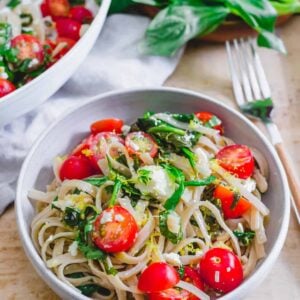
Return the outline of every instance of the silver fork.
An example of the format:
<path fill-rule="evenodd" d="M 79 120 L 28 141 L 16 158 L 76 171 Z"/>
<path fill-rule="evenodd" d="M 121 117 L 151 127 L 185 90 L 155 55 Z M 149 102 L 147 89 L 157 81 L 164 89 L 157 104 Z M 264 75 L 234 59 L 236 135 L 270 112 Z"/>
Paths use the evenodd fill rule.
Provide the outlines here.
<path fill-rule="evenodd" d="M 277 126 L 272 120 L 271 114 L 273 107 L 270 88 L 260 59 L 255 49 L 254 40 L 250 39 L 246 40 L 242 39 L 236 40 L 226 42 L 226 47 L 231 74 L 233 89 L 236 101 L 241 111 L 249 117 L 249 118 L 262 121 L 266 127 L 272 142 L 280 158 L 286 172 L 287 177 L 292 196 L 292 205 L 295 211 L 297 219 L 300 225 L 300 182 L 292 163 L 283 144 L 282 138 Z"/>

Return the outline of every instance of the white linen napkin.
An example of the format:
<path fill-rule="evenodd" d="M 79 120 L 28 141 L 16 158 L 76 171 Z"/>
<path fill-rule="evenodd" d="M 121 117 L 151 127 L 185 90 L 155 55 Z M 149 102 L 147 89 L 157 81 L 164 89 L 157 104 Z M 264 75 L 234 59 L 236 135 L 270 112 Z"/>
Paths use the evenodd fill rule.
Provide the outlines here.
<path fill-rule="evenodd" d="M 73 76 L 57 93 L 37 109 L 17 119 L 10 124 L 0 129 L 0 215 L 8 205 L 15 199 L 15 193 L 16 181 L 25 156 L 34 141 L 48 126 L 54 120 L 67 109 L 85 101 L 85 98 L 93 96 L 106 91 L 123 88 L 142 87 L 162 85 L 175 68 L 180 58 L 180 53 L 173 58 L 151 57 L 142 56 L 137 49 L 137 43 L 142 37 L 149 23 L 149 19 L 141 16 L 121 15 L 112 15 L 107 19 L 103 30 L 90 54 Z"/>

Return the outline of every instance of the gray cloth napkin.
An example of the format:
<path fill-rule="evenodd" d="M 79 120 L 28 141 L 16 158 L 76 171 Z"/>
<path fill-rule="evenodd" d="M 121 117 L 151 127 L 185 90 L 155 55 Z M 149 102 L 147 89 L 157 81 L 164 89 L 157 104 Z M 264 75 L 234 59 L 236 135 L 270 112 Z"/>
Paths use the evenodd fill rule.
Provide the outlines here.
<path fill-rule="evenodd" d="M 180 58 L 180 53 L 176 56 L 171 58 L 153 57 L 142 56 L 137 49 L 137 43 L 142 37 L 150 21 L 145 17 L 125 15 L 115 15 L 108 18 L 100 35 L 92 51 L 70 80 L 52 97 L 37 109 L 15 120 L 10 124 L 0 129 L 0 215 L 8 205 L 14 200 L 15 196 L 16 181 L 24 158 L 30 147 L 35 140 L 55 119 L 69 108 L 83 102 L 87 98 L 106 91 L 123 88 L 161 86 L 175 68 Z"/>

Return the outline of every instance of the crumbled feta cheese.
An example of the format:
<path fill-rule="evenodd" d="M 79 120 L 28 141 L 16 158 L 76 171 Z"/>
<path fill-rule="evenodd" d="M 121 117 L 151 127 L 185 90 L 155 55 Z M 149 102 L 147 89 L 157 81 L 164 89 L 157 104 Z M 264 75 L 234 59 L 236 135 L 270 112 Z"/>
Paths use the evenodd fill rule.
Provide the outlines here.
<path fill-rule="evenodd" d="M 220 272 L 219 271 L 215 271 L 215 272 L 214 276 L 215 274 L 214 279 L 217 284 L 218 283 L 220 282 Z"/>
<path fill-rule="evenodd" d="M 180 256 L 178 254 L 171 252 L 173 253 L 166 253 L 163 255 L 166 261 L 171 264 L 175 266 L 180 266 L 181 264 Z"/>
<path fill-rule="evenodd" d="M 53 268 L 57 267 L 60 263 L 57 259 L 53 258 L 54 259 L 51 259 L 46 262 L 47 267 L 49 268 Z"/>
<path fill-rule="evenodd" d="M 167 226 L 170 232 L 175 233 L 175 234 L 179 233 L 181 224 L 180 222 L 180 218 L 178 214 L 176 212 L 172 211 L 168 216 L 167 222 Z"/>
<path fill-rule="evenodd" d="M 113 220 L 113 212 L 109 211 L 110 212 L 104 211 L 101 218 L 100 224 L 104 224 L 110 222 L 114 221 Z"/>
<path fill-rule="evenodd" d="M 72 256 L 77 256 L 78 250 L 77 252 L 78 246 L 78 245 L 77 241 L 75 241 L 69 246 L 68 251 Z"/>
<path fill-rule="evenodd" d="M 149 177 L 149 179 L 147 183 L 139 182 L 135 184 L 135 187 L 141 191 L 144 194 L 150 195 L 155 198 L 161 201 L 165 201 L 166 200 L 174 193 L 175 189 L 175 183 L 169 175 L 165 169 L 160 166 L 145 166 L 139 169 L 140 170 L 146 170 L 151 172 L 151 177 Z"/>
<path fill-rule="evenodd" d="M 53 239 L 53 235 L 50 235 L 47 240 L 50 242 L 51 242 L 55 239 Z"/>
<path fill-rule="evenodd" d="M 125 135 L 127 135 L 130 131 L 131 127 L 127 125 L 123 125 L 121 129 L 122 133 Z"/>
<path fill-rule="evenodd" d="M 250 192 L 253 192 L 256 188 L 256 181 L 254 179 L 250 178 L 249 178 L 245 180 L 244 180 L 243 184 L 246 190 Z"/>
<path fill-rule="evenodd" d="M 39 63 L 38 59 L 34 58 L 35 59 L 32 59 L 28 65 L 28 68 L 31 68 L 39 64 Z"/>
<path fill-rule="evenodd" d="M 119 222 L 125 221 L 124 220 L 125 218 L 120 214 L 116 214 L 115 216 L 115 220 Z"/>

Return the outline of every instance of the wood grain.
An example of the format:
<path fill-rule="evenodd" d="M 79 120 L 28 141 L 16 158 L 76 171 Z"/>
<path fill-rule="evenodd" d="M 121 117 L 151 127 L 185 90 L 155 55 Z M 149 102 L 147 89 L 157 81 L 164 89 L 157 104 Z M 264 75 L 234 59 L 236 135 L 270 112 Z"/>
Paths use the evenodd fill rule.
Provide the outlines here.
<path fill-rule="evenodd" d="M 260 54 L 266 70 L 267 76 L 271 84 L 276 108 L 274 118 L 279 127 L 297 173 L 300 174 L 300 117 L 300 45 L 299 41 L 300 23 L 300 18 L 296 17 L 280 30 L 289 52 L 287 58 L 274 52 L 261 50 Z M 0 219 L 0 300 L 21 299 L 38 300 L 42 299 L 53 300 L 59 299 L 39 277 L 24 254 L 17 233 L 13 207 L 10 207 Z M 208 94 L 235 108 L 231 87 L 230 77 L 226 62 L 226 53 L 223 45 L 212 45 L 199 42 L 192 42 L 188 47 L 176 71 L 167 82 L 166 85 L 187 88 Z M 291 299 L 300 299 L 300 229 L 292 212 L 288 236 L 280 256 L 269 275 L 257 289 L 250 291 L 247 300 L 261 300 L 270 299 L 274 300 Z"/>

